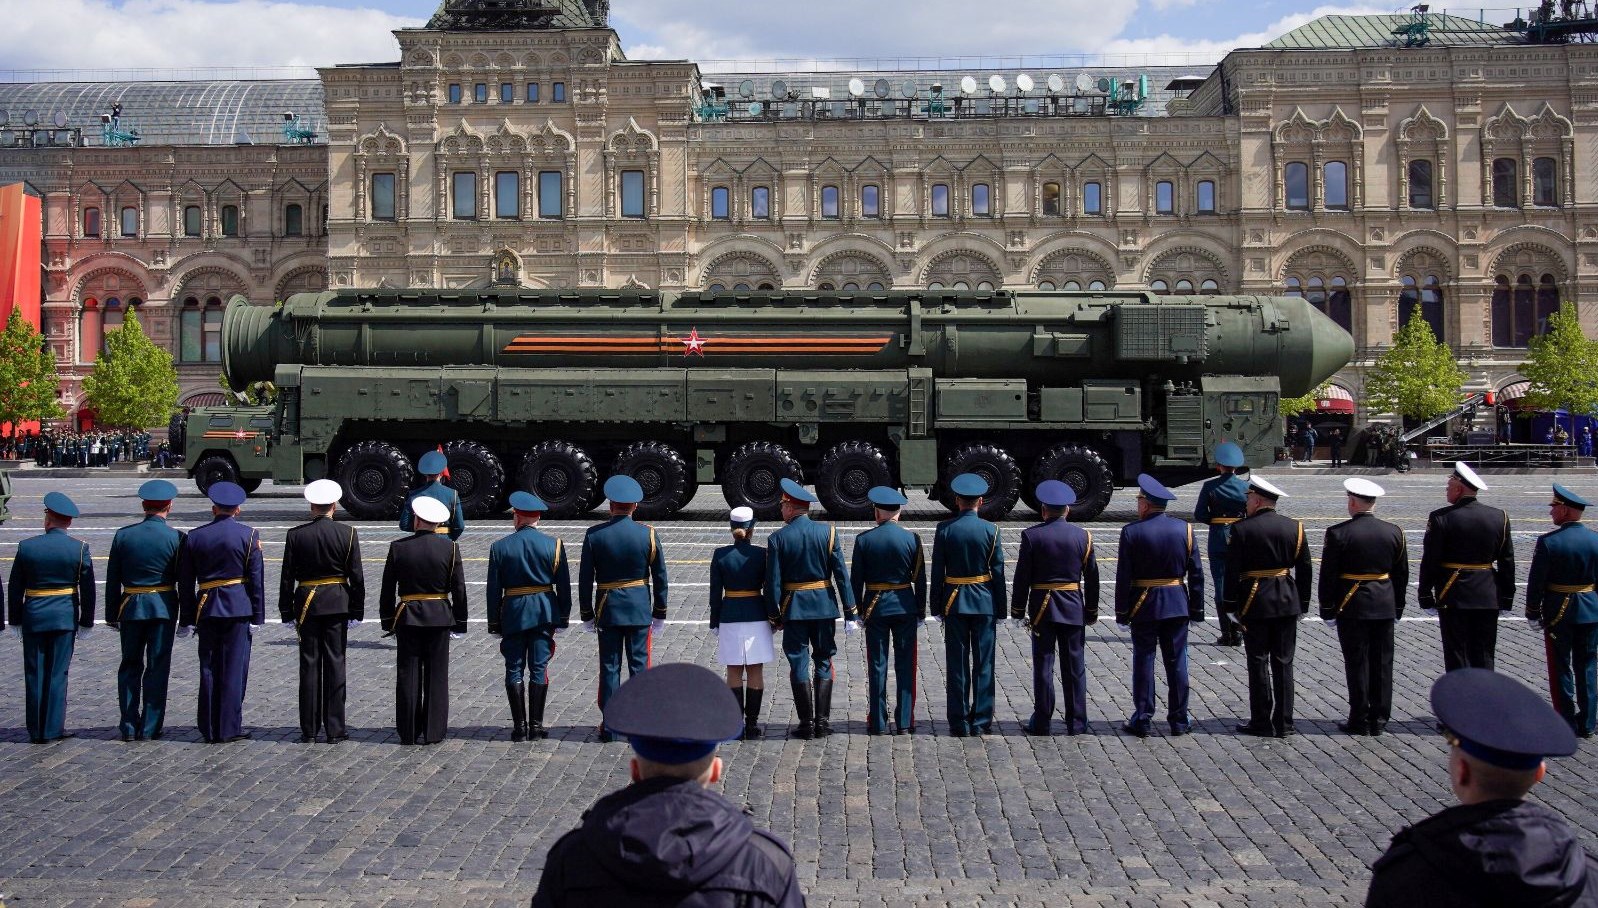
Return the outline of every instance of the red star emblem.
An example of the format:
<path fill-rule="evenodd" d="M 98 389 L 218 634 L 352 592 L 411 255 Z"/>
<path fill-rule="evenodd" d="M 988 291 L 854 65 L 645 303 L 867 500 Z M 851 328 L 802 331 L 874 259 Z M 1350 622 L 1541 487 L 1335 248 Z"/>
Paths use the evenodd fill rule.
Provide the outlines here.
<path fill-rule="evenodd" d="M 685 347 L 685 356 L 697 355 L 703 357 L 704 353 L 703 351 L 707 341 L 699 336 L 696 328 L 693 328 L 689 336 L 683 339 Z"/>
<path fill-rule="evenodd" d="M 236 439 L 243 440 L 250 438 L 254 434 L 240 428 L 240 430 L 235 431 L 234 435 Z"/>

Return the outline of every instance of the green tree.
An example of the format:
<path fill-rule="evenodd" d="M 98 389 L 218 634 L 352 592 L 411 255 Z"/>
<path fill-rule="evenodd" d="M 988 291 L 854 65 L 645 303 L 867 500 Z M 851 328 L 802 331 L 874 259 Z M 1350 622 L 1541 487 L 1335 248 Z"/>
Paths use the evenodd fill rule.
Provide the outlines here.
<path fill-rule="evenodd" d="M 59 381 L 56 371 L 56 361 L 39 332 L 21 316 L 20 307 L 14 307 L 0 338 L 0 424 L 9 424 L 14 432 L 19 423 L 60 418 L 64 413 L 56 399 Z"/>
<path fill-rule="evenodd" d="M 1401 328 L 1392 346 L 1379 357 L 1367 376 L 1364 387 L 1367 402 L 1373 413 L 1393 412 L 1405 417 L 1424 420 L 1440 415 L 1458 406 L 1467 374 L 1458 364 L 1448 346 L 1435 338 L 1417 303 L 1405 327 Z"/>
<path fill-rule="evenodd" d="M 98 420 L 107 425 L 131 429 L 166 426 L 175 408 L 179 391 L 176 372 L 171 354 L 157 347 L 144 333 L 135 311 L 129 310 L 121 327 L 105 333 L 106 350 L 97 356 L 93 372 L 84 379 L 84 390 Z"/>
<path fill-rule="evenodd" d="M 1598 409 L 1598 343 L 1587 338 L 1580 324 L 1576 304 L 1567 301 L 1548 319 L 1545 332 L 1530 339 L 1527 361 L 1519 366 L 1520 373 L 1531 383 L 1524 397 L 1525 404 L 1544 410 L 1564 409 L 1572 416 Z M 1571 432 L 1574 439 L 1575 425 L 1572 421 Z"/>
<path fill-rule="evenodd" d="M 1326 381 L 1306 394 L 1299 397 L 1282 399 L 1279 403 L 1279 410 L 1283 416 L 1291 418 L 1316 409 L 1318 399 L 1325 397 L 1329 394 L 1330 381 Z"/>

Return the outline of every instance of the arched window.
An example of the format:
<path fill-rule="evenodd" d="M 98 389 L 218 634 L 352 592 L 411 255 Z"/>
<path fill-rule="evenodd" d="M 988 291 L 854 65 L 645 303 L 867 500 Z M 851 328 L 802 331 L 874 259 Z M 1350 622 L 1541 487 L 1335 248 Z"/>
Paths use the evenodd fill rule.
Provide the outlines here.
<path fill-rule="evenodd" d="M 767 220 L 771 217 L 769 203 L 770 197 L 770 188 L 765 186 L 756 186 L 751 191 L 751 218 L 761 220 Z"/>
<path fill-rule="evenodd" d="M 1081 286 L 1079 282 L 1073 280 L 1068 282 L 1064 285 L 1064 289 L 1068 291 L 1081 291 Z"/>
<path fill-rule="evenodd" d="M 858 284 L 854 282 L 844 283 L 842 289 L 843 291 L 856 292 L 860 289 Z"/>
<path fill-rule="evenodd" d="M 757 287 L 758 290 L 763 291 L 771 291 L 775 289 L 774 285 L 770 283 L 760 283 Z"/>
<path fill-rule="evenodd" d="M 931 213 L 933 217 L 949 217 L 949 198 L 948 185 L 939 183 L 931 186 Z"/>
<path fill-rule="evenodd" d="M 1285 197 L 1285 207 L 1290 210 L 1309 210 L 1309 172 L 1308 165 L 1302 162 L 1288 162 L 1283 169 L 1283 181 Z"/>
<path fill-rule="evenodd" d="M 714 220 L 730 220 L 730 190 L 723 186 L 713 187 L 711 194 L 711 215 Z"/>
<path fill-rule="evenodd" d="M 992 213 L 990 196 L 991 194 L 989 185 L 985 183 L 975 183 L 972 187 L 971 193 L 972 215 L 978 217 L 990 217 Z"/>
<path fill-rule="evenodd" d="M 126 206 L 121 209 L 120 216 L 120 232 L 122 237 L 136 237 L 138 233 L 139 220 L 137 207 L 131 206 Z"/>
<path fill-rule="evenodd" d="M 884 284 L 880 282 L 871 282 L 868 286 L 868 291 L 882 291 L 886 289 Z"/>
<path fill-rule="evenodd" d="M 880 188 L 872 183 L 861 187 L 861 217 L 874 219 L 881 217 L 880 198 Z"/>
<path fill-rule="evenodd" d="M 188 296 L 182 302 L 180 318 L 179 358 L 181 362 L 203 362 L 202 313 L 199 300 L 193 296 Z"/>
<path fill-rule="evenodd" d="M 1432 161 L 1428 159 L 1414 159 L 1407 164 L 1408 204 L 1411 209 L 1431 209 L 1435 207 L 1432 176 L 1433 174 Z"/>
<path fill-rule="evenodd" d="M 734 285 L 733 290 L 739 292 L 746 292 L 751 290 L 751 284 L 741 282 Z"/>
<path fill-rule="evenodd" d="M 710 293 L 715 294 L 725 292 L 725 286 L 719 283 L 712 283 L 707 288 Z M 832 289 L 829 287 L 825 287 L 825 286 L 820 289 Z"/>
<path fill-rule="evenodd" d="M 79 342 L 78 363 L 93 363 L 102 345 L 102 313 L 97 299 L 89 298 L 84 300 L 79 316 L 79 325 L 78 338 Z"/>
<path fill-rule="evenodd" d="M 1044 291 L 1052 291 L 1056 289 L 1055 284 L 1051 281 L 1046 280 L 1039 282 L 1038 289 Z"/>
<path fill-rule="evenodd" d="M 1521 273 L 1514 277 L 1513 285 L 1509 274 L 1499 274 L 1496 278 L 1491 302 L 1493 345 L 1503 347 L 1527 347 L 1531 338 L 1546 331 L 1546 320 L 1558 311 L 1560 304 L 1560 290 L 1553 275 L 1544 273 L 1534 282 L 1531 273 Z"/>
<path fill-rule="evenodd" d="M 1084 215 L 1101 215 L 1103 211 L 1102 188 L 1100 183 L 1096 181 L 1090 181 L 1083 184 L 1083 193 L 1082 200 Z"/>
<path fill-rule="evenodd" d="M 221 332 L 224 307 L 220 297 L 212 296 L 207 299 L 203 315 L 203 342 L 204 362 L 221 362 Z"/>
<path fill-rule="evenodd" d="M 1345 278 L 1341 276 L 1334 276 L 1331 281 L 1331 286 L 1324 311 L 1331 319 L 1346 330 L 1352 333 L 1352 314 L 1351 295 Z"/>
<path fill-rule="evenodd" d="M 197 237 L 201 235 L 202 220 L 200 207 L 196 205 L 188 205 L 183 210 L 183 227 L 184 235 L 188 237 Z"/>
<path fill-rule="evenodd" d="M 835 284 L 829 281 L 825 281 L 818 284 L 818 289 L 824 291 L 832 291 L 836 289 Z"/>
<path fill-rule="evenodd" d="M 1105 291 L 1107 288 L 1105 281 L 1095 280 L 1089 283 L 1088 291 Z"/>
<path fill-rule="evenodd" d="M 1170 181 L 1163 180 L 1156 183 L 1155 204 L 1155 210 L 1157 214 L 1169 215 L 1174 213 L 1175 204 L 1174 199 L 1174 184 Z"/>
<path fill-rule="evenodd" d="M 1150 285 L 1152 291 L 1157 294 L 1162 295 L 1169 295 L 1170 291 L 1168 283 L 1164 280 L 1153 280 Z"/>
<path fill-rule="evenodd" d="M 840 218 L 839 191 L 838 186 L 828 185 L 821 188 L 821 215 L 823 219 L 836 219 Z"/>
<path fill-rule="evenodd" d="M 239 208 L 235 205 L 223 205 L 220 214 L 222 236 L 235 237 L 239 235 Z"/>
<path fill-rule="evenodd" d="M 1058 216 L 1062 215 L 1061 192 L 1061 184 L 1057 182 L 1045 182 L 1042 188 L 1042 215 L 1047 216 Z"/>
<path fill-rule="evenodd" d="M 944 285 L 940 282 L 935 281 L 928 284 L 928 290 L 942 290 Z"/>
<path fill-rule="evenodd" d="M 1437 275 L 1427 275 L 1422 281 L 1413 275 L 1405 275 L 1402 279 L 1402 287 L 1399 298 L 1399 323 L 1401 330 L 1413 318 L 1418 305 L 1421 318 L 1429 325 L 1434 336 L 1440 340 L 1444 339 L 1444 293 Z"/>
<path fill-rule="evenodd" d="M 1180 279 L 1176 282 L 1175 289 L 1175 293 L 1188 295 L 1192 295 L 1194 288 L 1193 282 L 1186 279 Z"/>
<path fill-rule="evenodd" d="M 124 311 L 122 301 L 116 297 L 110 297 L 103 302 L 101 316 L 102 320 L 101 339 L 98 350 L 104 353 L 107 349 L 107 339 L 112 332 L 121 328 L 124 320 Z"/>
<path fill-rule="evenodd" d="M 299 204 L 290 204 L 285 207 L 284 214 L 284 235 L 290 237 L 303 236 L 303 207 Z"/>
<path fill-rule="evenodd" d="M 100 237 L 102 232 L 101 223 L 101 210 L 97 207 L 84 208 L 83 215 L 83 236 L 88 237 Z"/>
<path fill-rule="evenodd" d="M 1215 182 L 1208 180 L 1202 180 L 1197 183 L 1196 190 L 1197 212 L 1201 214 L 1214 214 L 1217 210 L 1216 203 Z"/>
<path fill-rule="evenodd" d="M 1325 208 L 1329 210 L 1348 210 L 1349 206 L 1347 167 L 1346 162 L 1330 161 L 1323 166 L 1323 187 Z"/>
<path fill-rule="evenodd" d="M 1496 158 L 1492 164 L 1493 203 L 1495 207 L 1508 208 L 1520 208 L 1520 199 L 1518 183 L 1518 162 L 1512 158 Z"/>
<path fill-rule="evenodd" d="M 1533 162 L 1533 204 L 1539 206 L 1557 206 L 1559 201 L 1555 158 L 1547 157 L 1538 157 Z"/>

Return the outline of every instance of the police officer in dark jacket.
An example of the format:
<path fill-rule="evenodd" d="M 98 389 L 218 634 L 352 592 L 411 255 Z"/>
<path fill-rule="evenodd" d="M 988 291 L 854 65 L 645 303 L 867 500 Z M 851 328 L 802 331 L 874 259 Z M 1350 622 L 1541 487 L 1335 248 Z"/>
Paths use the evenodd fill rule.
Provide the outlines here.
<path fill-rule="evenodd" d="M 242 703 L 246 693 L 253 627 L 265 624 L 264 568 L 259 533 L 236 519 L 248 495 L 233 482 L 218 482 L 208 489 L 214 520 L 191 531 L 187 539 L 190 557 L 180 562 L 179 589 L 181 611 L 178 636 L 186 636 L 191 627 L 197 632 L 200 681 L 197 724 L 202 737 L 209 743 L 222 743 L 250 738 L 242 722 Z"/>
<path fill-rule="evenodd" d="M 396 724 L 401 744 L 437 744 L 445 738 L 448 729 L 449 639 L 466 633 L 468 619 L 465 577 L 458 545 L 434 529 L 450 519 L 450 510 L 441 502 L 427 495 L 412 499 L 413 534 L 391 543 L 384 568 L 380 596 L 380 618 L 384 632 L 397 636 L 396 671 Z"/>
<path fill-rule="evenodd" d="M 636 754 L 631 763 L 632 785 L 601 799 L 583 815 L 582 826 L 560 838 L 549 852 L 532 904 L 534 908 L 597 908 L 604 906 L 695 908 L 802 908 L 806 901 L 797 883 L 794 861 L 785 844 L 768 832 L 755 828 L 746 814 L 708 788 L 722 779 L 722 760 L 715 754 L 718 743 L 738 737 L 743 721 L 729 687 L 709 669 L 676 662 L 659 666 L 632 677 L 606 702 L 604 726 L 627 738 Z"/>
<path fill-rule="evenodd" d="M 88 545 L 66 533 L 80 511 L 64 493 L 50 492 L 44 496 L 44 533 L 20 542 L 10 572 L 7 603 L 9 621 L 22 632 L 25 688 L 25 720 L 30 740 L 36 744 L 73 736 L 64 730 L 68 674 L 77 635 L 87 634 L 93 625 L 96 602 L 94 571 Z"/>
<path fill-rule="evenodd" d="M 1448 505 L 1429 514 L 1419 572 L 1418 601 L 1423 610 L 1439 618 L 1445 668 L 1450 671 L 1462 667 L 1494 668 L 1499 613 L 1512 608 L 1516 581 L 1510 522 L 1505 511 L 1478 502 L 1476 493 L 1488 487 L 1467 464 L 1457 463 L 1446 484 Z"/>
<path fill-rule="evenodd" d="M 1231 527 L 1246 515 L 1247 481 L 1238 473 L 1246 466 L 1242 448 L 1233 442 L 1223 442 L 1214 449 L 1213 458 L 1219 475 L 1205 482 L 1201 488 L 1194 506 L 1194 523 L 1208 526 L 1207 537 L 1207 553 L 1214 598 L 1219 614 L 1220 635 L 1216 645 L 1237 647 L 1242 645 L 1242 637 L 1230 615 L 1219 607 L 1224 597 L 1224 582 Z"/>
<path fill-rule="evenodd" d="M 1228 559 L 1224 607 L 1235 615 L 1243 629 L 1249 677 L 1250 721 L 1237 729 L 1240 734 L 1285 737 L 1295 733 L 1293 706 L 1293 661 L 1296 648 L 1297 622 L 1308 609 L 1313 589 L 1311 559 L 1302 523 L 1276 512 L 1276 503 L 1285 493 L 1267 480 L 1255 474 L 1249 480 L 1248 517 L 1233 526 Z"/>
<path fill-rule="evenodd" d="M 1385 854 L 1375 862 L 1366 904 L 1370 908 L 1485 908 L 1598 905 L 1598 861 L 1585 852 L 1576 834 L 1559 814 L 1524 797 L 1545 775 L 1544 757 L 1574 754 L 1578 744 L 1568 725 L 1535 692 L 1509 677 L 1483 669 L 1467 668 L 1447 673 L 1433 685 L 1430 702 L 1450 744 L 1449 773 L 1452 790 L 1460 803 L 1396 834 Z"/>
<path fill-rule="evenodd" d="M 1544 631 L 1552 701 L 1579 737 L 1592 737 L 1598 714 L 1598 594 L 1598 533 L 1581 522 L 1588 501 L 1562 485 L 1554 484 L 1550 511 L 1557 528 L 1537 539 L 1529 576 L 1526 611 L 1528 620 Z"/>
<path fill-rule="evenodd" d="M 120 632 L 121 659 L 118 671 L 118 697 L 121 716 L 120 729 L 122 741 L 153 740 L 162 737 L 175 629 L 179 611 L 177 584 L 180 559 L 187 557 L 186 534 L 168 526 L 167 518 L 178 491 L 172 483 L 159 479 L 146 482 L 138 489 L 144 515 L 142 522 L 120 528 L 113 538 L 107 564 L 106 585 L 106 623 Z"/>
<path fill-rule="evenodd" d="M 1034 710 L 1022 729 L 1030 735 L 1049 735 L 1055 707 L 1054 672 L 1057 656 L 1064 701 L 1065 734 L 1076 735 L 1088 731 L 1086 710 L 1085 629 L 1098 621 L 1099 593 L 1099 572 L 1090 532 L 1067 521 L 1070 506 L 1077 502 L 1073 488 L 1057 479 L 1040 482 L 1035 491 L 1043 522 L 1023 530 L 1013 573 L 1013 587 L 1010 599 L 1011 617 L 1024 623 L 1030 633 L 1033 665 Z"/>
<path fill-rule="evenodd" d="M 324 479 L 311 482 L 303 493 L 311 508 L 311 521 L 287 531 L 280 580 L 279 604 L 281 620 L 295 627 L 299 637 L 299 691 L 300 743 L 311 743 L 323 727 L 329 743 L 346 740 L 345 710 L 347 633 L 364 618 L 365 586 L 358 536 L 355 527 L 338 524 L 332 517 L 343 490 L 334 480 Z"/>
<path fill-rule="evenodd" d="M 856 536 L 849 575 L 865 632 L 868 675 L 868 735 L 889 734 L 887 692 L 888 668 L 891 648 L 895 683 L 894 734 L 914 733 L 914 705 L 916 696 L 917 628 L 927 615 L 927 575 L 923 548 L 919 536 L 899 525 L 900 513 L 909 500 L 896 489 L 878 485 L 868 491 L 878 525 Z"/>
<path fill-rule="evenodd" d="M 1115 601 L 1116 622 L 1131 629 L 1134 712 L 1120 730 L 1139 738 L 1148 736 L 1155 710 L 1155 653 L 1161 654 L 1168 686 L 1167 722 L 1172 737 L 1190 733 L 1188 639 L 1189 623 L 1204 620 L 1203 569 L 1192 525 L 1165 512 L 1175 494 L 1149 474 L 1139 474 L 1138 520 L 1122 528 L 1119 539 Z"/>
<path fill-rule="evenodd" d="M 1409 575 L 1406 540 L 1401 528 L 1370 514 L 1384 490 L 1378 484 L 1362 478 L 1352 478 L 1344 482 L 1350 519 L 1327 528 L 1323 547 L 1319 587 L 1320 617 L 1337 633 L 1343 655 L 1350 703 L 1347 721 L 1338 726 L 1345 734 L 1377 736 L 1384 730 L 1391 717 L 1395 622 L 1402 617 Z"/>

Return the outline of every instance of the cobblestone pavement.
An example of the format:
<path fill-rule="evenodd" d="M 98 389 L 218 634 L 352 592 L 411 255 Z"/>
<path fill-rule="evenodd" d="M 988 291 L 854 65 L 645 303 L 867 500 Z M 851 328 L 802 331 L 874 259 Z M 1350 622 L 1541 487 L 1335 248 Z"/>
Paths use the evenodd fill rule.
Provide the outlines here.
<path fill-rule="evenodd" d="M 1435 621 L 1406 619 L 1399 628 L 1394 732 L 1376 740 L 1337 734 L 1346 701 L 1333 634 L 1313 618 L 1300 628 L 1297 737 L 1283 741 L 1239 738 L 1230 729 L 1247 710 L 1241 650 L 1216 648 L 1213 614 L 1192 648 L 1194 736 L 1135 740 L 1114 732 L 1129 710 L 1129 636 L 1108 619 L 1089 630 L 1091 736 L 1041 739 L 1022 736 L 1017 723 L 1031 711 L 1025 636 L 1011 626 L 1000 630 L 998 734 L 971 740 L 944 736 L 943 657 L 939 631 L 922 630 L 920 723 L 932 735 L 865 737 L 863 657 L 859 638 L 841 638 L 837 685 L 842 733 L 820 742 L 788 740 L 792 701 L 774 664 L 765 741 L 727 744 L 725 793 L 793 844 L 811 905 L 1334 905 L 1362 903 L 1370 864 L 1396 830 L 1448 802 L 1443 743 L 1433 730 L 1426 695 L 1441 666 Z M 31 746 L 23 730 L 20 642 L 0 639 L 0 884 L 7 905 L 525 905 L 549 846 L 597 796 L 626 782 L 628 748 L 597 743 L 593 638 L 567 633 L 553 664 L 549 741 L 512 745 L 497 652 L 474 601 L 471 634 L 452 645 L 452 737 L 439 747 L 401 748 L 392 729 L 393 648 L 371 620 L 352 637 L 348 743 L 297 745 L 293 632 L 275 622 L 257 631 L 245 717 L 255 739 L 219 747 L 201 744 L 192 723 L 197 677 L 193 640 L 178 640 L 168 739 L 123 745 L 115 732 L 116 637 L 104 628 L 81 642 L 72 669 L 67 741 Z M 706 493 L 682 519 L 662 525 L 672 573 L 672 621 L 654 656 L 713 665 L 715 653 L 704 622 L 709 553 L 725 541 L 720 498 Z M 37 526 L 41 495 L 64 486 L 89 514 L 74 529 L 102 563 L 112 532 L 135 507 L 136 477 L 53 480 L 35 473 L 17 477 L 12 521 L 0 528 L 0 568 Z M 1598 762 L 1591 747 L 1552 766 L 1537 796 L 1566 813 L 1591 845 L 1598 830 L 1591 785 Z M 1536 534 L 1546 529 L 1547 477 L 1492 477 L 1484 500 L 1510 508 L 1523 578 Z M 1442 502 L 1443 475 L 1380 476 L 1391 493 L 1378 510 L 1411 531 L 1411 554 L 1418 559 L 1425 513 Z M 1335 476 L 1293 476 L 1278 472 L 1289 491 L 1283 512 L 1306 519 L 1317 550 L 1323 528 L 1343 517 L 1343 498 Z M 263 529 L 273 589 L 283 534 L 305 511 L 297 489 L 267 486 L 247 506 L 244 519 Z M 1546 689 L 1542 643 L 1518 616 L 1501 627 L 1500 669 Z M 1130 495 L 1121 493 L 1115 511 L 1091 525 L 1109 578 Z M 480 596 L 488 546 L 506 527 L 483 522 L 462 538 Z M 392 527 L 364 525 L 365 556 L 375 585 Z M 206 503 L 186 483 L 173 522 L 185 528 L 208 518 Z M 575 556 L 586 521 L 553 523 Z M 916 509 L 907 522 L 929 541 L 935 510 Z M 1023 519 L 1004 527 L 1011 554 Z M 1179 505 L 1190 506 L 1197 485 L 1182 489 Z"/>

